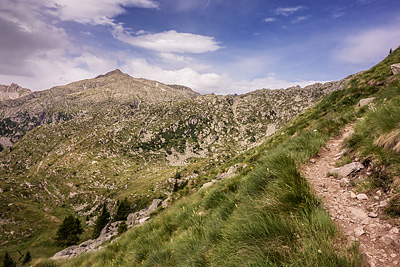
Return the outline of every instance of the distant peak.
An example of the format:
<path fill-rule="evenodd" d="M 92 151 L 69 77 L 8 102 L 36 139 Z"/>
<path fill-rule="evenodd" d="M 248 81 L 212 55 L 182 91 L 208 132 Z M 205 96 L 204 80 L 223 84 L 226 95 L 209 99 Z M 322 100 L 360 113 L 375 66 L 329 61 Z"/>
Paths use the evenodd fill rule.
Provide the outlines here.
<path fill-rule="evenodd" d="M 103 75 L 100 75 L 95 78 L 98 78 L 107 77 L 117 75 L 124 75 L 124 74 L 120 69 L 116 69 L 114 70 L 109 72 Z"/>

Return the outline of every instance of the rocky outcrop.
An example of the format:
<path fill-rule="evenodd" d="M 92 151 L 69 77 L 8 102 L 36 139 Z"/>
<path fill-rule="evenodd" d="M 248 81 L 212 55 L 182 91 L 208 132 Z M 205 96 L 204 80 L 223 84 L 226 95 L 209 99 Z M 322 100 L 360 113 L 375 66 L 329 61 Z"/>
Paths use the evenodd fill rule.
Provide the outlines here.
<path fill-rule="evenodd" d="M 101 249 L 101 245 L 115 236 L 118 235 L 118 227 L 121 221 L 117 221 L 112 223 L 109 223 L 102 229 L 98 238 L 88 240 L 78 245 L 71 246 L 64 249 L 55 254 L 52 259 L 72 258 L 86 252 L 90 252 L 95 251 Z M 152 203 L 148 208 L 140 210 L 139 212 L 132 213 L 128 215 L 127 222 L 127 227 L 139 226 L 146 222 L 150 218 L 150 214 L 152 213 L 161 205 L 162 201 L 161 199 L 154 199 Z"/>
<path fill-rule="evenodd" d="M 367 105 L 370 104 L 374 99 L 375 101 L 375 97 L 373 97 L 369 98 L 361 99 L 358 104 L 358 107 L 362 107 Z"/>
<path fill-rule="evenodd" d="M 17 84 L 13 83 L 12 84 L 8 86 L 4 85 L 0 85 L 0 101 L 10 100 L 15 99 L 31 94 L 32 92 L 31 90 L 24 88 L 23 88 Z"/>
<path fill-rule="evenodd" d="M 349 176 L 354 173 L 355 173 L 364 168 L 364 166 L 359 162 L 353 162 L 351 163 L 338 168 L 334 168 L 329 171 L 329 173 L 338 175 L 339 178 L 344 178 Z"/>
<path fill-rule="evenodd" d="M 393 73 L 393 75 L 396 75 L 400 74 L 400 63 L 395 64 L 391 65 L 391 69 Z"/>

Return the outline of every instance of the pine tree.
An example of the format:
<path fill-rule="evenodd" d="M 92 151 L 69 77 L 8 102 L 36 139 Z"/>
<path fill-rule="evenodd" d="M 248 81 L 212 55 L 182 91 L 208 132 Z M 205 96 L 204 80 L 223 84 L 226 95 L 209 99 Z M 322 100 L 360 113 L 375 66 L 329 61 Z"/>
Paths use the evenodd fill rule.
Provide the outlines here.
<path fill-rule="evenodd" d="M 389 54 L 389 55 L 393 53 L 392 47 L 391 49 L 390 47 Z"/>
<path fill-rule="evenodd" d="M 16 264 L 14 260 L 12 259 L 8 253 L 9 252 L 6 252 L 5 257 L 3 261 L 3 266 L 6 267 L 16 267 Z"/>
<path fill-rule="evenodd" d="M 66 217 L 65 218 L 57 231 L 56 237 L 55 239 L 58 244 L 62 246 L 68 246 L 73 245 L 78 243 L 79 239 L 79 235 L 83 233 L 83 231 L 79 218 L 76 218 L 72 215 L 70 215 Z"/>
<path fill-rule="evenodd" d="M 95 223 L 95 225 L 92 237 L 94 239 L 98 237 L 99 237 L 101 230 L 107 225 L 110 220 L 110 213 L 109 213 L 105 204 L 104 203 L 102 209 L 101 213 L 97 219 Z"/>
<path fill-rule="evenodd" d="M 127 219 L 127 217 L 131 211 L 131 205 L 127 199 L 126 197 L 125 199 L 119 202 L 118 204 L 117 211 L 114 217 L 113 221 L 123 221 Z"/>

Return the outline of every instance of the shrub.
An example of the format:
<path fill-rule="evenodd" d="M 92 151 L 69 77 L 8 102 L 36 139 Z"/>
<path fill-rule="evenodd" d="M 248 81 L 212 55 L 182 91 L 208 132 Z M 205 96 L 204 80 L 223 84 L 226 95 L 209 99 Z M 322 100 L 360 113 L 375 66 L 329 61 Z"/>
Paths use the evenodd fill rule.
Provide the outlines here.
<path fill-rule="evenodd" d="M 65 217 L 62 223 L 57 231 L 56 237 L 55 239 L 58 244 L 62 246 L 68 246 L 76 244 L 79 240 L 79 235 L 83 233 L 83 231 L 79 218 L 75 218 L 73 215 L 68 215 L 70 216 Z"/>
<path fill-rule="evenodd" d="M 117 211 L 114 217 L 113 221 L 123 221 L 127 219 L 127 217 L 131 211 L 131 205 L 126 197 L 125 199 L 119 202 L 118 204 Z"/>
<path fill-rule="evenodd" d="M 119 224 L 118 229 L 118 233 L 121 234 L 127 231 L 127 226 L 126 221 L 123 221 Z"/>
<path fill-rule="evenodd" d="M 3 266 L 6 267 L 16 267 L 16 264 L 14 260 L 9 256 L 8 252 L 6 252 L 3 262 Z"/>

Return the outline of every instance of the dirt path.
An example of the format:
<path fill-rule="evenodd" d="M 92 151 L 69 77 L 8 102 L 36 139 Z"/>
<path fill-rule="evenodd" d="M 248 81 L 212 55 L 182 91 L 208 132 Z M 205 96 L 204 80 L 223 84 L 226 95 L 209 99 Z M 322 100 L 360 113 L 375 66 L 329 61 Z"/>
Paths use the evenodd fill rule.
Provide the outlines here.
<path fill-rule="evenodd" d="M 393 225 L 393 220 L 384 220 L 381 218 L 383 214 L 383 209 L 387 202 L 382 194 L 378 191 L 373 195 L 369 195 L 367 200 L 362 198 L 366 196 L 354 194 L 354 190 L 345 179 L 340 180 L 328 175 L 328 172 L 335 167 L 335 162 L 340 159 L 341 148 L 343 141 L 346 137 L 350 136 L 353 131 L 353 125 L 348 125 L 342 132 L 340 136 L 329 141 L 324 148 L 321 149 L 318 157 L 311 159 L 309 164 L 302 166 L 302 174 L 309 179 L 318 196 L 322 198 L 326 209 L 330 214 L 332 218 L 347 237 L 349 241 L 359 240 L 361 251 L 365 254 L 370 266 L 400 266 L 400 238 L 399 229 Z"/>

